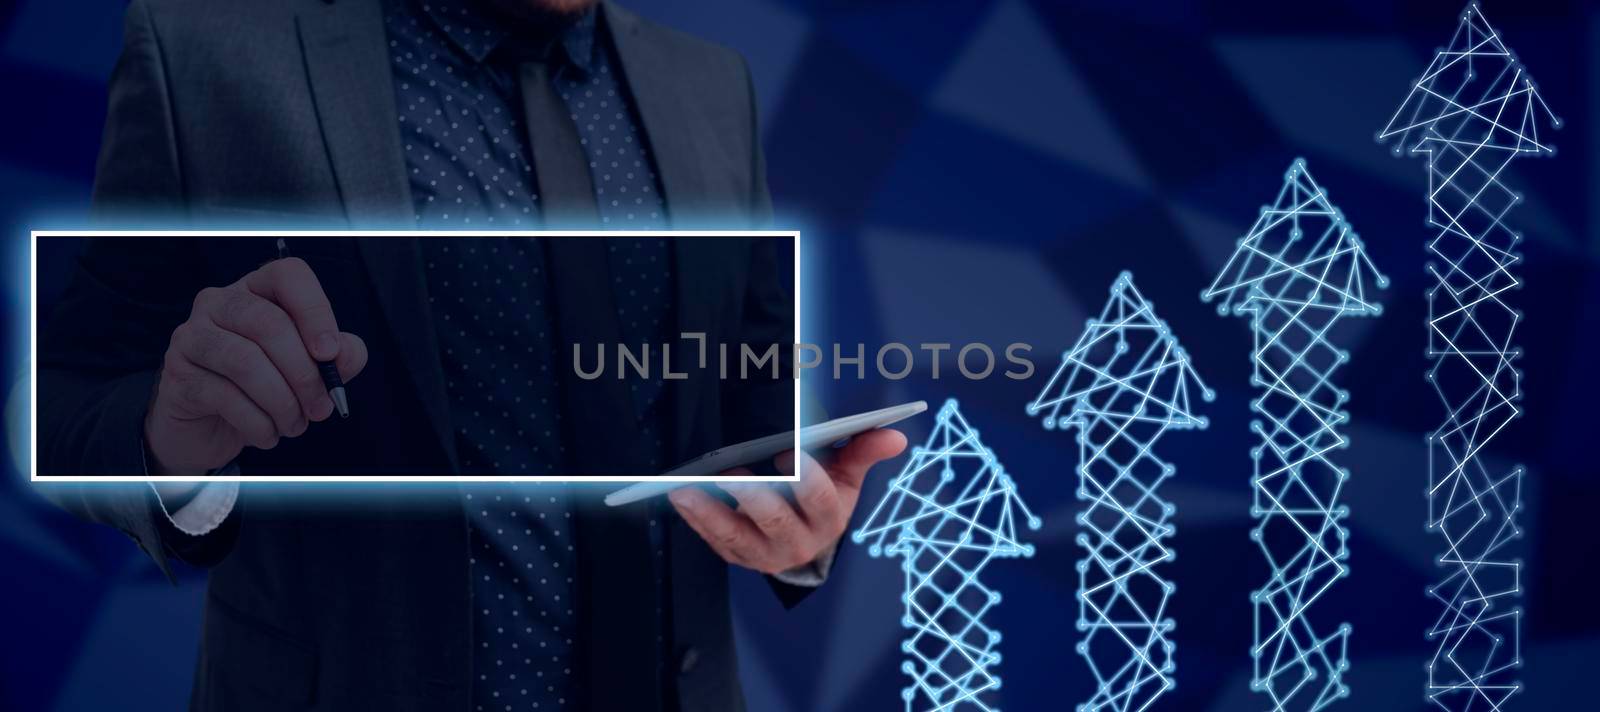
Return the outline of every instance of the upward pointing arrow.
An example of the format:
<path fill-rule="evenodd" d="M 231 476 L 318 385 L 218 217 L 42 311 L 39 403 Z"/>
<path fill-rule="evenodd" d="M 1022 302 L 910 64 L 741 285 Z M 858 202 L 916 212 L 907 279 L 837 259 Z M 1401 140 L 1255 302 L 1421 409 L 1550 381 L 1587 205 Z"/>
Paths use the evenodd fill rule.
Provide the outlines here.
<path fill-rule="evenodd" d="M 1175 474 L 1175 468 L 1155 455 L 1155 444 L 1168 430 L 1205 428 L 1208 420 L 1192 410 L 1192 390 L 1209 402 L 1215 394 L 1202 383 L 1183 347 L 1135 286 L 1131 274 L 1124 272 L 1112 285 L 1110 297 L 1099 316 L 1092 319 L 1027 411 L 1043 417 L 1045 428 L 1077 428 L 1080 454 L 1077 499 L 1088 503 L 1077 519 L 1080 531 L 1076 541 L 1086 554 L 1077 564 L 1080 639 L 1075 651 L 1084 658 L 1097 683 L 1086 702 L 1077 705 L 1080 712 L 1143 710 L 1174 686 L 1175 654 L 1174 621 L 1166 615 L 1175 586 L 1161 574 L 1163 566 L 1175 556 L 1167 541 L 1174 535 L 1174 504 L 1159 497 L 1159 487 Z"/>
<path fill-rule="evenodd" d="M 1515 272 L 1522 235 L 1509 227 L 1506 218 L 1523 197 L 1501 179 L 1511 161 L 1527 155 L 1553 155 L 1554 147 L 1539 134 L 1544 125 L 1559 129 L 1561 123 L 1545 103 L 1523 66 L 1475 4 L 1465 9 L 1449 46 L 1439 51 L 1377 139 L 1395 139 L 1393 153 L 1401 156 L 1404 148 L 1426 157 L 1429 180 L 1428 226 L 1436 231 L 1428 243 L 1429 304 L 1428 379 L 1439 397 L 1445 420 L 1429 437 L 1428 531 L 1438 534 L 1445 549 L 1435 562 L 1443 569 L 1441 584 L 1428 588 L 1427 595 L 1439 604 L 1440 615 L 1426 632 L 1437 650 L 1427 666 L 1426 697 L 1444 710 L 1497 712 L 1520 688 L 1521 562 L 1512 548 L 1520 533 L 1522 467 L 1493 470 L 1478 454 L 1521 413 L 1520 350 L 1513 339 L 1522 315 L 1506 299 L 1522 283 Z"/>
<path fill-rule="evenodd" d="M 1347 530 L 1342 523 L 1349 513 L 1340 496 L 1350 471 L 1333 463 L 1331 454 L 1349 444 L 1340 431 L 1349 418 L 1343 409 L 1349 393 L 1334 386 L 1333 376 L 1350 355 L 1332 343 L 1329 333 L 1346 316 L 1378 316 L 1382 307 L 1368 295 L 1368 284 L 1384 287 L 1388 283 L 1368 258 L 1359 238 L 1308 171 L 1303 160 L 1296 160 L 1285 174 L 1284 184 L 1273 204 L 1265 208 L 1202 298 L 1219 300 L 1218 313 L 1249 317 L 1254 335 L 1252 384 L 1263 391 L 1250 405 L 1258 417 L 1250 426 L 1262 441 L 1251 453 L 1254 463 L 1252 516 L 1258 523 L 1250 534 L 1271 568 L 1267 583 L 1252 594 L 1254 617 L 1252 690 L 1266 696 L 1274 712 L 1317 711 L 1350 694 L 1342 676 L 1347 668 L 1348 623 L 1331 627 L 1314 617 L 1314 604 L 1348 573 Z"/>
<path fill-rule="evenodd" d="M 901 556 L 906 585 L 902 625 L 912 631 L 900 647 L 907 656 L 901 667 L 912 683 L 901 691 L 907 710 L 944 710 L 967 705 L 982 711 L 992 710 L 986 698 L 1001 684 L 997 671 L 1001 633 L 983 619 L 1001 600 L 1001 594 L 983 583 L 979 575 L 994 558 L 1032 556 L 1035 547 L 1018 539 L 1018 521 L 1037 531 L 1043 523 L 1020 501 L 1014 481 L 960 413 L 956 400 L 946 401 L 925 444 L 913 449 L 907 462 L 853 539 L 857 544 L 869 542 L 870 556 Z"/>

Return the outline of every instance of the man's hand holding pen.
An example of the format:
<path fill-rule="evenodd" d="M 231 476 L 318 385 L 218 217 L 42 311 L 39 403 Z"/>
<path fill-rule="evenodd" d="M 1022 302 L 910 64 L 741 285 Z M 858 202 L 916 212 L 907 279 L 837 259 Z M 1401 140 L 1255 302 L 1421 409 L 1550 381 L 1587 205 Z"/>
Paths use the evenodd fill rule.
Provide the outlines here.
<path fill-rule="evenodd" d="M 333 310 L 315 274 L 303 260 L 288 258 L 273 260 L 227 287 L 205 289 L 196 296 L 189 318 L 173 332 L 143 429 L 151 474 L 195 476 L 228 464 L 247 445 L 270 450 L 282 438 L 304 434 L 310 423 L 327 419 L 336 409 L 317 362 L 333 362 L 344 382 L 356 377 L 368 361 L 367 347 L 359 336 L 339 331 Z"/>

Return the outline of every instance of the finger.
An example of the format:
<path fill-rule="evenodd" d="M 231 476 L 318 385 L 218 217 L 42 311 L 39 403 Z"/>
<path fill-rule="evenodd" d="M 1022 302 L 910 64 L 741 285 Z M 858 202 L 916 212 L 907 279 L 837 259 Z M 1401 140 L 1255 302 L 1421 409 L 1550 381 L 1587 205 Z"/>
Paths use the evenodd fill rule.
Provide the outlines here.
<path fill-rule="evenodd" d="M 737 499 L 739 505 L 738 512 L 747 517 L 766 538 L 768 554 L 775 556 L 778 570 L 786 569 L 809 560 L 813 553 L 811 545 L 811 530 L 790 502 L 776 490 L 762 483 L 726 483 L 719 486 Z"/>
<path fill-rule="evenodd" d="M 368 361 L 368 350 L 363 339 L 352 333 L 343 332 L 339 333 L 340 345 L 339 352 L 336 362 L 342 380 L 347 382 L 355 378 L 364 368 Z"/>
<path fill-rule="evenodd" d="M 333 310 L 315 274 L 303 260 L 291 257 L 270 262 L 245 277 L 242 281 L 250 291 L 279 305 L 292 319 L 311 355 L 316 361 L 331 361 L 338 357 L 340 346 L 339 331 Z"/>
<path fill-rule="evenodd" d="M 263 449 L 269 449 L 275 446 L 279 438 L 277 427 L 271 417 L 261 409 L 232 382 L 212 372 L 190 366 L 172 369 L 171 396 L 179 411 L 197 417 L 219 417 L 237 432 L 244 443 Z"/>
<path fill-rule="evenodd" d="M 310 419 L 319 421 L 331 416 L 334 406 L 315 364 L 312 360 L 296 326 L 287 313 L 275 303 L 244 289 L 222 289 L 220 296 L 197 298 L 197 304 L 203 303 L 206 315 L 220 328 L 248 339 L 259 346 L 292 389 L 304 414 Z"/>
<path fill-rule="evenodd" d="M 792 485 L 795 501 L 804 519 L 814 527 L 824 527 L 830 529 L 841 523 L 840 501 L 836 486 L 825 470 L 808 453 L 800 452 L 801 470 L 800 479 Z M 792 475 L 794 470 L 793 450 L 776 456 L 775 466 L 782 475 Z"/>
<path fill-rule="evenodd" d="M 740 553 L 729 549 L 722 539 L 714 535 L 701 513 L 706 506 L 725 506 L 704 492 L 692 487 L 682 494 L 669 495 L 676 510 L 685 521 L 718 556 L 730 563 L 753 568 L 753 564 Z"/>
<path fill-rule="evenodd" d="M 685 506 L 677 501 L 673 501 L 674 508 L 695 533 L 721 558 L 726 562 L 742 566 L 751 567 L 750 563 L 745 560 L 740 556 L 722 546 L 708 531 L 695 511 L 694 505 Z M 693 499 L 695 495 L 684 495 Z M 703 492 L 699 496 L 705 496 Z M 673 498 L 669 494 L 669 500 Z"/>
<path fill-rule="evenodd" d="M 228 379 L 274 420 L 278 433 L 295 437 L 306 429 L 307 419 L 289 386 L 259 346 L 247 339 L 206 322 L 202 325 L 187 324 L 174 333 L 174 342 L 180 353 L 192 364 Z"/>
<path fill-rule="evenodd" d="M 868 431 L 854 437 L 847 445 L 836 452 L 828 472 L 837 486 L 852 492 L 858 492 L 868 470 L 877 463 L 899 455 L 907 445 L 906 437 L 900 431 L 885 428 Z"/>
<path fill-rule="evenodd" d="M 762 560 L 765 547 L 764 536 L 748 518 L 736 512 L 723 503 L 696 487 L 686 487 L 673 491 L 669 496 L 676 509 L 707 542 L 739 559 L 742 566 Z"/>

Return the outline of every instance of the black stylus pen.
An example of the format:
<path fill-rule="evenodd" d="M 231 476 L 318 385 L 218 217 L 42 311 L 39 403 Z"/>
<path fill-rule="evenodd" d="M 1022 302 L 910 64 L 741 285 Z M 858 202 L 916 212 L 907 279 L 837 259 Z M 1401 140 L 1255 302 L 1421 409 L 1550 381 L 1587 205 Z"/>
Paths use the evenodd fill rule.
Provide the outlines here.
<path fill-rule="evenodd" d="M 341 418 L 349 418 L 349 409 L 345 386 L 338 372 L 336 362 L 332 361 L 317 361 L 318 371 Z M 278 259 L 283 259 L 290 256 L 285 238 L 279 237 L 276 242 Z"/>

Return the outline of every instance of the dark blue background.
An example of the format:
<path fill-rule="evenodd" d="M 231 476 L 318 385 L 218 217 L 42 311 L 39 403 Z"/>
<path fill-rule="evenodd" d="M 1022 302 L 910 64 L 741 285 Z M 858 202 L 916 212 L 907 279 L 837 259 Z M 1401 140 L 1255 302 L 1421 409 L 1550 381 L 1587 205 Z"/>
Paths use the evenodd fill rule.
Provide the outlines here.
<path fill-rule="evenodd" d="M 1169 434 L 1161 446 L 1180 471 L 1165 493 L 1177 503 L 1178 688 L 1161 709 L 1261 709 L 1247 690 L 1251 590 L 1266 570 L 1248 541 L 1247 325 L 1220 318 L 1197 298 L 1296 156 L 1302 156 L 1392 280 L 1384 316 L 1344 331 L 1355 361 L 1342 375 L 1352 399 L 1352 573 L 1313 616 L 1353 622 L 1350 710 L 1422 710 L 1424 628 L 1436 613 L 1422 595 L 1436 543 L 1424 534 L 1425 433 L 1440 416 L 1424 381 L 1423 166 L 1415 159 L 1394 159 L 1372 139 L 1455 24 L 1461 3 L 1320 2 L 804 2 L 800 0 L 641 0 L 630 4 L 647 16 L 737 48 L 750 58 L 761 94 L 772 186 L 786 226 L 806 230 L 807 338 L 825 342 L 1033 342 L 1039 372 L 1032 381 L 964 382 L 947 361 L 937 382 L 925 367 L 897 384 L 874 378 L 822 387 L 830 410 L 843 413 L 908 399 L 957 397 L 1044 521 L 1035 559 L 994 563 L 991 582 L 1007 595 L 994 620 L 1005 633 L 1002 704 L 1009 709 L 1064 709 L 1086 697 L 1087 672 L 1074 654 L 1073 446 L 1024 417 L 1023 409 L 1120 270 L 1129 269 L 1219 393 L 1207 432 Z M 1589 692 L 1600 633 L 1595 606 L 1599 487 L 1593 462 L 1600 262 L 1600 11 L 1581 3 L 1491 2 L 1484 9 L 1565 121 L 1556 157 L 1518 161 L 1509 180 L 1530 198 L 1510 219 L 1529 236 L 1523 274 L 1526 417 L 1493 444 L 1492 461 L 1527 464 L 1526 693 L 1515 709 L 1574 709 Z M 80 523 L 40 502 L 19 475 L 0 484 L 0 709 L 179 709 L 191 678 L 203 578 L 190 570 L 175 589 L 119 534 Z M 0 207 L 11 348 L 0 363 L 16 384 L 6 412 L 15 443 L 26 415 L 26 229 L 80 224 L 103 122 L 105 79 L 119 48 L 122 2 L 33 0 L 0 5 Z M 754 710 L 773 711 L 898 709 L 899 569 L 849 546 L 825 591 L 785 614 L 754 575 L 735 577 L 742 671 Z M 869 506 L 891 472 L 884 468 L 867 494 Z M 920 440 L 931 420 L 908 428 Z"/>

